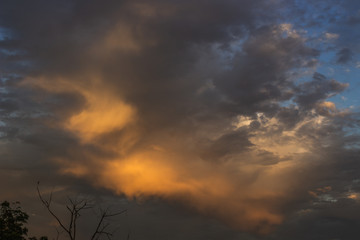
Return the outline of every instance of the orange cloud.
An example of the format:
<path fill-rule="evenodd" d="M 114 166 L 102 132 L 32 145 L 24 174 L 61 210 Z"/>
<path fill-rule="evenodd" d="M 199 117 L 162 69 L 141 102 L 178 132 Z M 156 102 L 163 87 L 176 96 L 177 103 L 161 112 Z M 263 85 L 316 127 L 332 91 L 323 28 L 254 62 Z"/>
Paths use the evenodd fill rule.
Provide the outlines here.
<path fill-rule="evenodd" d="M 85 151 L 86 160 L 58 158 L 54 159 L 59 165 L 63 174 L 70 174 L 87 179 L 98 187 L 110 189 L 118 194 L 124 194 L 129 198 L 145 198 L 153 196 L 183 204 L 199 213 L 217 218 L 235 228 L 266 234 L 283 221 L 284 217 L 281 210 L 281 205 L 288 197 L 289 189 L 296 187 L 298 169 L 305 164 L 297 160 L 297 155 L 311 151 L 307 139 L 297 137 L 296 131 L 307 124 L 315 128 L 321 125 L 322 118 L 311 118 L 298 123 L 294 128 L 286 132 L 279 130 L 279 121 L 275 117 L 268 119 L 264 114 L 258 113 L 259 128 L 248 139 L 254 146 L 245 152 L 235 153 L 228 159 L 215 162 L 203 158 L 196 147 L 197 141 L 214 141 L 229 132 L 250 127 L 252 119 L 245 116 L 239 116 L 238 121 L 214 134 L 205 130 L 200 137 L 183 133 L 181 128 L 173 130 L 174 134 L 169 134 L 158 131 L 142 131 L 142 124 L 148 119 L 142 119 L 136 108 L 103 83 L 102 74 L 90 69 L 86 74 L 63 78 L 55 78 L 50 81 L 46 78 L 26 79 L 27 83 L 53 93 L 73 92 L 83 97 L 86 102 L 82 109 L 60 123 L 62 129 L 71 133 L 79 139 L 80 144 L 92 146 L 105 152 L 112 152 L 107 156 L 93 156 Z M 99 43 L 96 49 L 90 53 L 105 59 L 109 52 L 123 50 L 140 51 L 139 43 L 133 41 L 131 30 L 118 23 L 117 30 L 109 33 Z M 286 157 L 292 161 L 276 161 L 268 165 L 262 154 L 267 153 L 278 160 Z M 334 111 L 334 106 L 326 101 L 321 107 Z M 290 34 L 295 34 L 288 25 L 284 25 L 282 30 Z M 152 14 L 151 9 L 141 9 L 142 14 Z M 265 46 L 266 50 L 272 50 L 272 44 Z M 112 138 L 105 137 L 114 134 Z"/>
<path fill-rule="evenodd" d="M 122 129 L 128 124 L 135 120 L 136 116 L 136 112 L 134 108 L 119 98 L 108 89 L 102 86 L 97 77 L 88 77 L 86 82 L 60 78 L 49 81 L 45 78 L 39 78 L 35 79 L 29 78 L 24 81 L 23 84 L 39 87 L 47 91 L 54 93 L 73 92 L 83 97 L 86 101 L 86 106 L 79 112 L 72 116 L 63 123 L 63 127 L 76 134 L 84 142 L 90 142 L 95 138 L 103 134 L 109 133 L 113 131 Z"/>
<path fill-rule="evenodd" d="M 265 167 L 253 165 L 246 165 L 240 166 L 234 162 L 224 166 L 205 161 L 187 154 L 182 155 L 164 150 L 150 149 L 140 150 L 123 158 L 108 160 L 101 160 L 101 164 L 80 165 L 75 163 L 66 165 L 62 164 L 64 172 L 91 179 L 95 186 L 108 188 L 119 194 L 125 194 L 128 198 L 145 199 L 149 197 L 158 197 L 165 200 L 169 200 L 184 204 L 190 208 L 204 215 L 215 217 L 235 228 L 243 230 L 257 232 L 263 234 L 267 233 L 283 221 L 284 217 L 276 206 L 280 202 L 286 197 L 286 190 L 289 186 L 281 180 L 292 171 L 292 167 L 280 165 L 276 167 Z M 249 181 L 258 171 L 262 172 L 261 177 Z"/>

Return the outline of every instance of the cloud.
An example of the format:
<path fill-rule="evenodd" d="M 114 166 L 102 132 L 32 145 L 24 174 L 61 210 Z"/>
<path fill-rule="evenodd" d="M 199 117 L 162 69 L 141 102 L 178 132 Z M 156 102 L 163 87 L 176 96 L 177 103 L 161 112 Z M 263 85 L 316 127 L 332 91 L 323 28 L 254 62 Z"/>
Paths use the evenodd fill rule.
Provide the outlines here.
<path fill-rule="evenodd" d="M 348 48 L 343 48 L 337 52 L 337 63 L 345 64 L 346 63 L 350 62 L 352 59 L 353 55 L 352 51 Z"/>
<path fill-rule="evenodd" d="M 329 40 L 339 39 L 337 38 L 339 38 L 339 34 L 333 33 L 325 33 L 325 38 Z"/>
<path fill-rule="evenodd" d="M 349 85 L 346 83 L 341 83 L 333 79 L 329 80 L 323 75 L 316 72 L 313 76 L 313 80 L 309 82 L 301 83 L 297 88 L 297 92 L 295 100 L 300 106 L 307 108 L 313 107 L 317 103 L 326 99 L 343 91 Z"/>
<path fill-rule="evenodd" d="M 2 152 L 7 153 L 1 168 L 22 168 L 20 179 L 30 179 L 29 175 L 51 178 L 50 182 L 61 181 L 67 188 L 76 187 L 81 178 L 80 186 L 95 195 L 100 191 L 143 201 L 157 199 L 172 204 L 177 208 L 184 207 L 197 214 L 218 220 L 240 231 L 262 234 L 269 234 L 291 217 L 301 223 L 305 218 L 292 216 L 305 205 L 303 213 L 314 211 L 313 198 L 329 185 L 337 198 L 342 192 L 341 188 L 357 173 L 339 176 L 337 188 L 332 178 L 339 168 L 345 173 L 358 164 L 353 160 L 357 150 L 346 148 L 359 139 L 349 137 L 343 128 L 359 126 L 351 113 L 344 114 L 329 98 L 345 90 L 349 85 L 317 73 L 308 81 L 297 81 L 304 76 L 301 71 L 315 68 L 320 52 L 309 44 L 305 31 L 286 21 L 280 23 L 275 13 L 288 5 L 281 1 L 161 1 L 89 1 L 46 1 L 39 3 L 22 2 L 24 8 L 17 10 L 14 1 L 6 1 L 1 12 L 0 25 L 12 29 L 13 37 L 0 40 L 1 48 L 19 50 L 22 59 L 29 61 L 26 66 L 5 57 L 1 58 L 9 67 L 1 82 L 6 92 L 1 102 Z M 343 155 L 348 160 L 339 162 Z"/>

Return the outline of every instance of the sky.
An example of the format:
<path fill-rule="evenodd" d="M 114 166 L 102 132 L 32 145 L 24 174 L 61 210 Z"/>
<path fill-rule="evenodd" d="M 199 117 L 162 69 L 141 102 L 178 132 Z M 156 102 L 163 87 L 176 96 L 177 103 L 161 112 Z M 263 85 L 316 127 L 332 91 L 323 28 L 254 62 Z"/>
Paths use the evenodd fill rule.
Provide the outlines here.
<path fill-rule="evenodd" d="M 115 239 L 158 240 L 178 239 L 199 240 L 313 240 L 355 240 L 360 233 L 360 81 L 360 2 L 356 0 L 120 0 L 0 0 L 0 201 L 19 201 L 29 215 L 29 235 L 46 235 L 55 240 L 57 224 L 42 205 L 37 195 L 37 181 L 44 198 L 53 195 L 53 206 L 59 217 L 67 220 L 66 199 L 88 199 L 97 207 L 84 213 L 80 219 L 79 239 L 89 239 L 89 233 L 95 228 L 100 209 L 128 210 L 110 221 Z M 60 231 L 60 239 L 66 239 L 65 234 Z"/>

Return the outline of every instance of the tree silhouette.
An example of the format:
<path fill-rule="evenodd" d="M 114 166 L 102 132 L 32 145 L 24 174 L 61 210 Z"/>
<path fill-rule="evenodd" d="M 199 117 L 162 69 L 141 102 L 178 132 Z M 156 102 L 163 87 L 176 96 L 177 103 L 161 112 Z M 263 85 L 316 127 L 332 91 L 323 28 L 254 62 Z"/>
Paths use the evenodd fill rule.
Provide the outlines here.
<path fill-rule="evenodd" d="M 26 213 L 21 210 L 20 203 L 16 202 L 14 207 L 11 207 L 9 202 L 5 201 L 1 203 L 0 224 L 0 240 L 24 240 L 27 234 L 28 230 L 24 225 L 26 224 L 29 217 Z"/>
<path fill-rule="evenodd" d="M 29 215 L 21 210 L 20 203 L 16 201 L 12 207 L 8 201 L 1 202 L 0 223 L 0 240 L 26 240 L 26 235 L 27 237 L 28 230 L 25 226 L 29 217 Z M 30 237 L 29 240 L 37 240 L 37 237 Z M 47 237 L 42 237 L 38 240 L 47 240 Z"/>
<path fill-rule="evenodd" d="M 59 226 L 65 233 L 70 240 L 76 240 L 77 234 L 77 224 L 82 212 L 85 210 L 94 208 L 88 199 L 75 200 L 71 198 L 68 198 L 68 204 L 65 206 L 69 214 L 69 218 L 64 220 L 59 217 L 55 212 L 52 207 L 52 191 L 49 196 L 46 200 L 39 189 L 39 183 L 38 181 L 37 188 L 38 195 L 42 203 L 46 208 L 51 215 L 57 222 Z M 97 225 L 93 231 L 92 235 L 90 236 L 90 240 L 99 240 L 104 235 L 107 239 L 111 239 L 113 232 L 109 230 L 110 224 L 106 221 L 110 218 L 127 212 L 127 209 L 117 212 L 110 212 L 109 209 L 103 210 L 100 209 L 100 214 Z M 59 230 L 58 234 L 57 238 L 59 238 Z M 129 234 L 128 237 L 129 240 Z"/>

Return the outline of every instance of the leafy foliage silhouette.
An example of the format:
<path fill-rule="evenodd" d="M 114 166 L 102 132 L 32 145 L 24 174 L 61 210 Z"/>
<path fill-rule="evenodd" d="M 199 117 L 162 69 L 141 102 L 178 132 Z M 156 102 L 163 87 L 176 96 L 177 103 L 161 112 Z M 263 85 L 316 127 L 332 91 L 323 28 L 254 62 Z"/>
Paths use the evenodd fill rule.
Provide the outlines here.
<path fill-rule="evenodd" d="M 28 214 L 21 210 L 20 203 L 16 202 L 11 205 L 8 201 L 4 201 L 1 203 L 0 216 L 0 240 L 26 240 L 28 230 L 25 226 L 29 218 Z M 29 240 L 38 240 L 36 237 L 30 237 Z M 39 240 L 47 240 L 47 237 L 41 237 Z"/>
<path fill-rule="evenodd" d="M 26 213 L 21 210 L 20 203 L 16 202 L 14 207 L 11 207 L 9 202 L 5 201 L 1 203 L 0 224 L 0 240 L 24 240 L 27 234 L 28 230 L 24 225 L 26 224 L 29 217 Z"/>

